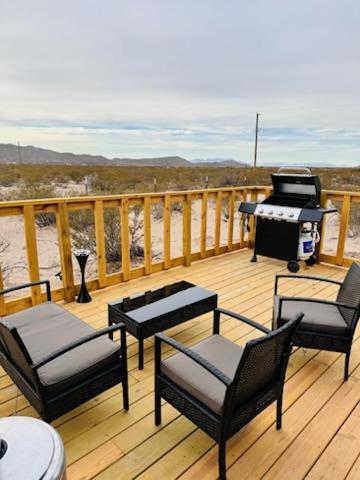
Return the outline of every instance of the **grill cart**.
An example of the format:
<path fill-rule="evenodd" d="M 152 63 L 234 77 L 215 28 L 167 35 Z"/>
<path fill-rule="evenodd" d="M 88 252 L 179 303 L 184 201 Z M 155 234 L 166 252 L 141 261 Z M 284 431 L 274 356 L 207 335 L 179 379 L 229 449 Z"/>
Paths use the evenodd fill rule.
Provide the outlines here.
<path fill-rule="evenodd" d="M 335 208 L 320 208 L 321 185 L 319 177 L 312 174 L 308 168 L 302 168 L 282 167 L 277 172 L 271 175 L 273 190 L 272 194 L 262 202 L 241 202 L 239 210 L 244 216 L 246 225 L 248 225 L 249 215 L 254 215 L 256 219 L 255 228 L 255 241 L 254 254 L 251 261 L 257 262 L 257 254 L 288 261 L 288 270 L 295 273 L 299 270 L 299 261 L 304 260 L 308 265 L 312 265 L 316 262 L 315 250 L 316 244 L 320 239 L 320 226 L 324 214 L 335 212 Z"/>

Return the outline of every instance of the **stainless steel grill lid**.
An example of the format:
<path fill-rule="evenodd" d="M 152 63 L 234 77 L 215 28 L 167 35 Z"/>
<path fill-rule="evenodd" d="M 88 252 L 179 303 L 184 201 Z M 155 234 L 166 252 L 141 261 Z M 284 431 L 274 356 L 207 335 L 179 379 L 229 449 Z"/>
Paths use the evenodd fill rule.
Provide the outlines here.
<path fill-rule="evenodd" d="M 282 202 L 287 205 L 291 205 L 301 208 L 316 208 L 320 206 L 321 184 L 319 177 L 317 175 L 313 175 L 308 169 L 281 169 L 276 173 L 272 174 L 271 177 L 273 188 L 273 193 L 266 199 L 266 203 L 278 204 Z M 290 170 L 303 170 L 307 173 L 283 173 Z"/>

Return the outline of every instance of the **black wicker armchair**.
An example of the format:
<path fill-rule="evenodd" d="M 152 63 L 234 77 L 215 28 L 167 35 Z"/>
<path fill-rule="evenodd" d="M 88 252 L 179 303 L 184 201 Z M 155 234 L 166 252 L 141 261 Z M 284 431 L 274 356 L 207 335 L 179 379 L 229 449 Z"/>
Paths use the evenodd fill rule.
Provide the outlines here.
<path fill-rule="evenodd" d="M 215 334 L 195 345 L 191 349 L 162 334 L 155 335 L 155 422 L 158 426 L 161 422 L 161 397 L 167 401 L 215 440 L 219 446 L 219 471 L 221 480 L 226 479 L 226 441 L 269 405 L 277 400 L 277 413 L 276 428 L 281 429 L 282 399 L 286 368 L 291 349 L 291 342 L 293 334 L 302 317 L 301 313 L 281 328 L 273 332 L 265 327 L 238 314 L 217 307 L 215 311 L 218 318 L 223 314 L 231 316 L 256 328 L 267 335 L 248 342 L 243 348 L 219 335 Z M 166 343 L 178 350 L 177 354 L 165 360 L 161 360 L 161 343 Z"/>
<path fill-rule="evenodd" d="M 344 379 L 347 380 L 349 375 L 349 363 L 353 337 L 360 313 L 360 265 L 354 262 L 349 269 L 343 282 L 325 278 L 300 275 L 277 275 L 275 281 L 275 288 L 273 322 L 273 328 L 283 325 L 297 312 L 303 312 L 304 316 L 294 336 L 293 344 L 297 346 L 345 353 Z M 281 278 L 317 280 L 323 282 L 339 285 L 340 289 L 335 301 L 328 301 L 315 298 L 288 297 L 278 296 L 278 283 Z"/>
<path fill-rule="evenodd" d="M 126 349 L 126 334 L 124 325 L 120 324 L 97 331 L 63 308 L 52 301 L 49 281 L 40 281 L 0 291 L 0 296 L 19 289 L 36 285 L 46 285 L 47 293 L 47 301 L 22 311 L 0 318 L 0 364 L 44 420 L 49 422 L 115 385 L 122 382 L 124 409 L 129 409 Z M 119 329 L 121 338 L 120 346 L 105 336 L 114 332 Z"/>

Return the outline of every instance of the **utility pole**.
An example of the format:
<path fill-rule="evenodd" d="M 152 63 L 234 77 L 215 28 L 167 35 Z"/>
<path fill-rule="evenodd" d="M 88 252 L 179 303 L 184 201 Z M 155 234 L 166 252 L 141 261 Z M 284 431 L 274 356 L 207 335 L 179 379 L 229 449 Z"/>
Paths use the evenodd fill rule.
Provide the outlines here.
<path fill-rule="evenodd" d="M 22 163 L 21 152 L 20 147 L 20 143 L 18 140 L 17 144 L 18 150 L 18 161 L 20 165 Z"/>
<path fill-rule="evenodd" d="M 260 112 L 259 114 L 257 111 L 256 116 L 256 120 L 255 137 L 255 141 L 254 158 L 254 163 L 253 167 L 255 171 L 257 164 L 257 154 L 258 136 L 258 124 Z"/>

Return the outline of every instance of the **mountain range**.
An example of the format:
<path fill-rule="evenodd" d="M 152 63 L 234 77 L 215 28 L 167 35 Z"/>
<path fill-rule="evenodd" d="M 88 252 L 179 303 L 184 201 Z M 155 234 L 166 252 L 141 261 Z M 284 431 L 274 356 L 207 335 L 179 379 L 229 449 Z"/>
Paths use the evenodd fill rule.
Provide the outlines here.
<path fill-rule="evenodd" d="M 66 152 L 62 153 L 47 149 L 31 146 L 19 146 L 12 144 L 0 144 L 0 164 L 9 163 L 38 164 L 63 164 L 86 165 L 138 166 L 189 167 L 199 166 L 200 167 L 246 167 L 250 165 L 231 159 L 198 159 L 191 161 L 185 159 L 179 156 L 173 156 L 149 158 L 113 158 L 111 159 L 101 155 L 77 154 Z"/>

